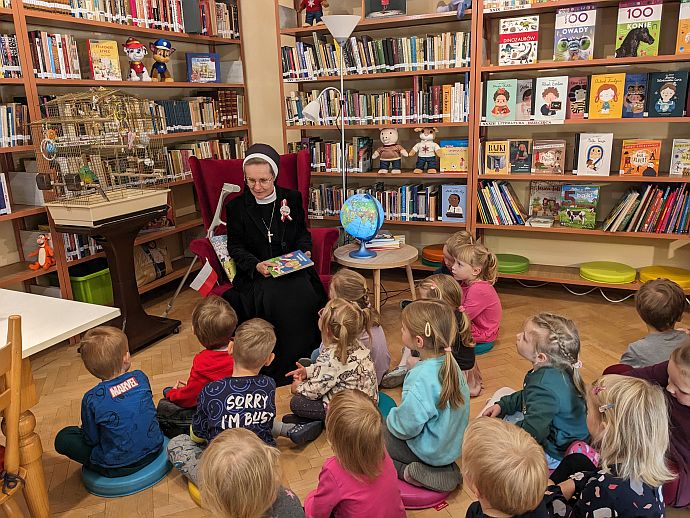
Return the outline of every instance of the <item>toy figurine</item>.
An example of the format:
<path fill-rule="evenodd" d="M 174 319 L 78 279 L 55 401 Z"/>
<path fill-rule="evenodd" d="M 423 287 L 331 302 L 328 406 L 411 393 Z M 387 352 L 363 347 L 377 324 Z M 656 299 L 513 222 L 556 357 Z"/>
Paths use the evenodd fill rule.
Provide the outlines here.
<path fill-rule="evenodd" d="M 54 258 L 54 252 L 49 242 L 50 241 L 50 237 L 44 234 L 40 234 L 37 238 L 38 249 L 35 251 L 28 254 L 28 257 L 36 257 L 36 261 L 28 265 L 29 269 L 34 270 L 42 269 L 47 270 L 57 263 Z"/>
<path fill-rule="evenodd" d="M 306 8 L 306 17 L 303 26 L 306 27 L 320 23 L 322 24 L 323 8 L 330 6 L 328 0 L 301 0 L 299 8 L 296 13 L 299 13 Z"/>
<path fill-rule="evenodd" d="M 407 157 L 409 154 L 402 146 L 398 144 L 398 130 L 394 128 L 387 128 L 380 131 L 380 139 L 383 145 L 376 149 L 372 155 L 372 159 L 380 158 L 379 174 L 387 174 L 390 169 L 391 174 L 401 174 L 401 156 Z"/>
<path fill-rule="evenodd" d="M 441 148 L 434 140 L 438 128 L 416 128 L 413 130 L 419 134 L 420 142 L 414 145 L 409 154 L 410 157 L 418 154 L 416 165 L 414 170 L 414 174 L 422 174 L 426 168 L 428 173 L 433 174 L 437 173 L 438 167 L 438 161 L 437 156 L 441 155 Z"/>
<path fill-rule="evenodd" d="M 467 8 L 471 7 L 471 0 L 450 0 L 448 5 L 442 5 L 437 8 L 437 12 L 451 12 L 456 11 L 458 19 L 462 19 Z"/>
<path fill-rule="evenodd" d="M 150 47 L 154 61 L 151 72 L 151 77 L 152 81 L 170 82 L 174 81 L 170 72 L 167 67 L 171 54 L 175 52 L 175 49 L 168 40 L 164 38 L 161 38 L 150 44 Z"/>
<path fill-rule="evenodd" d="M 149 82 L 151 79 L 143 63 L 143 59 L 148 52 L 147 47 L 134 37 L 129 37 L 123 45 L 123 48 L 128 58 L 130 67 L 129 80 L 134 81 L 142 81 Z"/>

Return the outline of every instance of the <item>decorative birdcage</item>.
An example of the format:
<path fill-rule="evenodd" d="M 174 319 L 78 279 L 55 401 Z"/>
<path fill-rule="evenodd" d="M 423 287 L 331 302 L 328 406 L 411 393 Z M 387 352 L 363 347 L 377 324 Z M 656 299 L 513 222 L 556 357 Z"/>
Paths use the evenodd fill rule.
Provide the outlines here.
<path fill-rule="evenodd" d="M 99 88 L 84 92 L 63 95 L 45 103 L 46 118 L 31 124 L 34 142 L 40 142 L 40 151 L 37 155 L 39 171 L 37 182 L 39 189 L 43 190 L 47 208 L 57 224 L 93 227 L 101 223 L 113 221 L 123 216 L 167 204 L 167 173 L 165 152 L 160 138 L 156 138 L 162 127 L 162 121 L 154 109 L 153 101 L 138 98 L 113 89 Z"/>

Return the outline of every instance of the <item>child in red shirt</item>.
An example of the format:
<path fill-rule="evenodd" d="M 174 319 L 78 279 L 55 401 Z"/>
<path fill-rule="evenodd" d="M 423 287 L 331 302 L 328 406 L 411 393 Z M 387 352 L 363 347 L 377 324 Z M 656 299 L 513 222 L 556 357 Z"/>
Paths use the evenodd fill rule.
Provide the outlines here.
<path fill-rule="evenodd" d="M 172 437 L 188 431 L 197 402 L 198 395 L 206 384 L 231 376 L 233 372 L 233 358 L 228 352 L 228 346 L 234 334 L 238 319 L 236 313 L 228 302 L 218 296 L 209 296 L 201 301 L 195 308 L 192 317 L 192 324 L 194 333 L 204 349 L 195 356 L 187 382 L 178 381 L 175 387 L 169 387 L 163 390 L 164 399 L 159 402 L 157 410 L 160 425 L 166 435 Z"/>

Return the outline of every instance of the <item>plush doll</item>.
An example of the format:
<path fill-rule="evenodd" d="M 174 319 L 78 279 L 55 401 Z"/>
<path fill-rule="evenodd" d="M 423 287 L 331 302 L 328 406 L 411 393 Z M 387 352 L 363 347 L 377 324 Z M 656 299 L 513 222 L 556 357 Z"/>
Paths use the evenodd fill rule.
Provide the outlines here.
<path fill-rule="evenodd" d="M 458 19 L 462 19 L 467 8 L 471 7 L 471 0 L 450 0 L 448 5 L 442 5 L 437 8 L 437 12 L 451 12 L 456 11 Z"/>
<path fill-rule="evenodd" d="M 380 131 L 380 139 L 383 145 L 376 149 L 372 155 L 372 159 L 380 158 L 379 174 L 387 174 L 390 169 L 391 174 L 401 174 L 401 156 L 408 157 L 408 152 L 402 146 L 398 144 L 398 131 L 394 128 L 387 128 Z"/>
<path fill-rule="evenodd" d="M 441 156 L 441 148 L 434 140 L 438 128 L 415 128 L 414 131 L 419 133 L 420 142 L 414 145 L 408 156 L 413 156 L 418 155 L 417 162 L 414 170 L 414 174 L 422 174 L 426 169 L 429 174 L 437 173 L 438 167 L 438 161 L 437 156 Z"/>
<path fill-rule="evenodd" d="M 150 44 L 150 47 L 154 61 L 150 75 L 153 81 L 168 82 L 173 82 L 174 80 L 170 72 L 167 67 L 171 54 L 175 52 L 175 48 L 172 47 L 171 42 L 164 38 L 161 38 Z"/>
<path fill-rule="evenodd" d="M 328 0 L 301 0 L 297 13 L 299 13 L 306 8 L 306 17 L 303 26 L 306 27 L 320 23 L 322 24 L 323 8 L 330 6 Z"/>
<path fill-rule="evenodd" d="M 29 269 L 34 270 L 42 269 L 47 270 L 57 263 L 54 258 L 54 252 L 50 244 L 50 237 L 44 234 L 40 234 L 37 238 L 38 249 L 35 251 L 28 254 L 28 257 L 36 257 L 36 261 L 28 265 Z"/>
<path fill-rule="evenodd" d="M 129 80 L 134 81 L 141 81 L 150 82 L 151 78 L 143 63 L 143 59 L 148 52 L 147 47 L 134 37 L 129 37 L 123 45 L 123 48 L 128 59 L 130 67 Z"/>

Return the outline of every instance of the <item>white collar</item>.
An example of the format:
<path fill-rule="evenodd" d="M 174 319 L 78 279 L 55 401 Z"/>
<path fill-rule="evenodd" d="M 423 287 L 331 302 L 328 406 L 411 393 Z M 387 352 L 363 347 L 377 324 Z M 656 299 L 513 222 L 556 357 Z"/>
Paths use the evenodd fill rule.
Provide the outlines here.
<path fill-rule="evenodd" d="M 256 203 L 260 205 L 266 205 L 275 202 L 277 198 L 277 195 L 275 187 L 273 193 L 265 198 L 260 200 L 255 198 Z"/>

